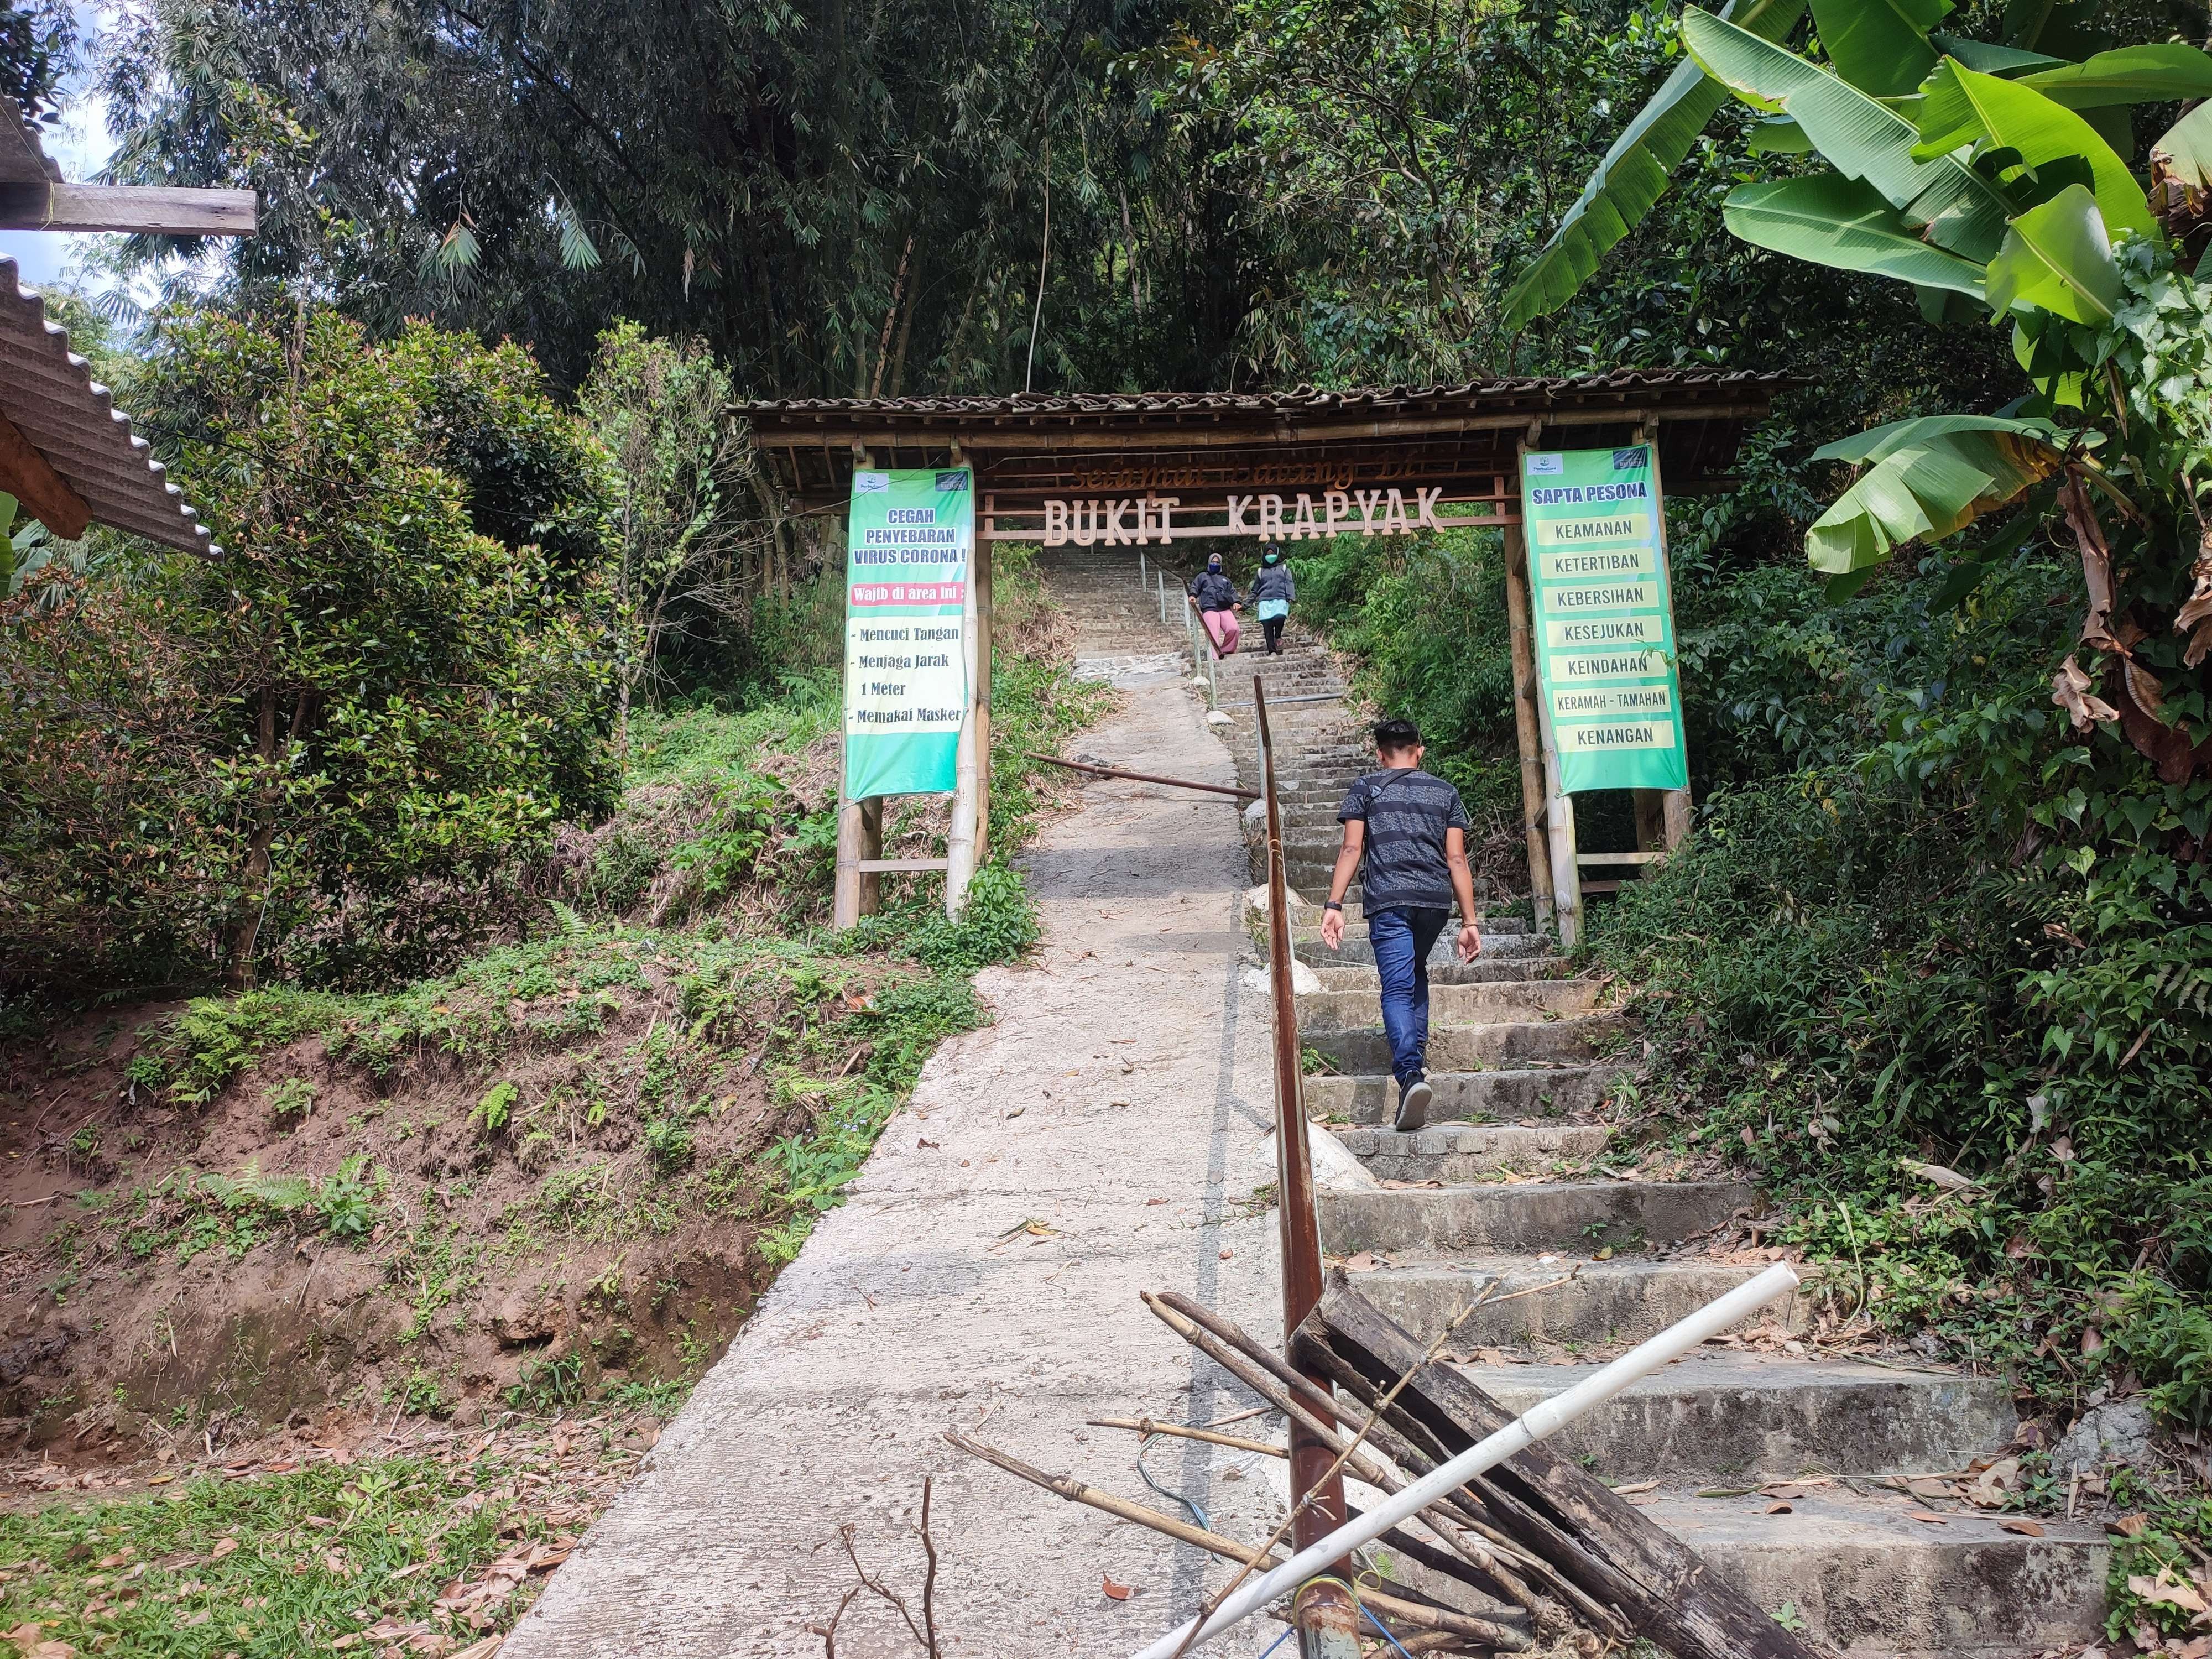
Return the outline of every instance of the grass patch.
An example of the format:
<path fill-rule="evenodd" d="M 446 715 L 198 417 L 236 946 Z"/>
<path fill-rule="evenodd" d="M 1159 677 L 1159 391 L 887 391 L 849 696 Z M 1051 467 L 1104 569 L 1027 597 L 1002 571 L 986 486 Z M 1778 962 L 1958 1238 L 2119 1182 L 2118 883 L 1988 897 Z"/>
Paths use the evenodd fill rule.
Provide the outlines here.
<path fill-rule="evenodd" d="M 507 1549 L 500 1534 L 507 1519 L 499 1506 L 465 1507 L 463 1499 L 504 1471 L 490 1464 L 456 1467 L 406 1458 L 351 1466 L 328 1463 L 244 1481 L 197 1478 L 159 1497 L 1 1517 L 0 1626 L 38 1625 L 40 1640 L 64 1642 L 78 1650 L 164 1656 L 168 1659 L 288 1659 L 304 1652 L 329 1652 L 337 1640 L 387 1620 L 435 1626 L 433 1604 L 447 1584 L 468 1579 Z M 519 1595 L 493 1612 L 491 1628 L 506 1629 L 522 1609 Z M 544 1535 L 545 1528 L 526 1524 L 525 1535 Z"/>

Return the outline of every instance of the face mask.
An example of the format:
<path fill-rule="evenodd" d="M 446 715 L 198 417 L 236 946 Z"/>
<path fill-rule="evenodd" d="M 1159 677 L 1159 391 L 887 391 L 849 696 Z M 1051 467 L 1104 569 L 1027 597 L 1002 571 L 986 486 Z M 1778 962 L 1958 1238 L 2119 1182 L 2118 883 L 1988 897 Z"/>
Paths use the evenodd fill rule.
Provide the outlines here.
<path fill-rule="evenodd" d="M 1218 556 L 1209 558 L 1208 568 L 1210 572 L 1218 572 L 1222 568 L 1222 562 Z"/>
<path fill-rule="evenodd" d="M 1279 563 L 1281 556 L 1273 552 L 1270 552 L 1263 556 L 1263 562 L 1270 567 Z"/>

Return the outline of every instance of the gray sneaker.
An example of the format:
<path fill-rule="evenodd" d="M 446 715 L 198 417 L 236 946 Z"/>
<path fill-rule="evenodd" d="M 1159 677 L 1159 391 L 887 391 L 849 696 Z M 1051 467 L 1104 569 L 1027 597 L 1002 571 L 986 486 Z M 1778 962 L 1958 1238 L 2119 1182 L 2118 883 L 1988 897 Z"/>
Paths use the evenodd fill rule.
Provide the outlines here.
<path fill-rule="evenodd" d="M 1433 1093 L 1432 1087 L 1425 1079 L 1420 1079 L 1401 1090 L 1395 1121 L 1395 1127 L 1401 1132 L 1416 1131 L 1425 1127 Z"/>

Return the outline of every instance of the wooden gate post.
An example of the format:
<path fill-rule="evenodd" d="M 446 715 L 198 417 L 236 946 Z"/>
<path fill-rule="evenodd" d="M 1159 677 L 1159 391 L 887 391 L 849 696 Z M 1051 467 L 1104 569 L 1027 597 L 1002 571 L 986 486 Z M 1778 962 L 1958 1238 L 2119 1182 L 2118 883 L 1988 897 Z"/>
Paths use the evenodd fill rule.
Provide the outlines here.
<path fill-rule="evenodd" d="M 976 674 L 974 694 L 976 762 L 976 791 L 975 858 L 978 867 L 990 857 L 988 830 L 992 767 L 991 721 L 994 662 L 993 592 L 994 545 L 990 535 L 996 526 L 993 501 L 986 497 L 981 521 L 982 533 L 975 538 L 974 574 L 976 591 Z"/>
<path fill-rule="evenodd" d="M 857 926 L 861 914 L 862 872 L 859 866 L 863 854 L 863 804 L 843 796 L 841 786 L 838 811 L 833 912 L 833 927 L 841 931 Z"/>
<path fill-rule="evenodd" d="M 1535 921 L 1539 927 L 1553 921 L 1553 882 L 1548 847 L 1539 696 L 1532 628 L 1525 532 L 1521 524 L 1510 524 L 1503 531 L 1516 735 L 1519 756 L 1525 839 Z"/>
<path fill-rule="evenodd" d="M 1666 588 L 1670 638 L 1676 635 L 1672 593 L 1671 553 L 1668 546 L 1663 485 L 1658 456 L 1658 421 L 1649 417 L 1639 426 L 1639 441 L 1650 444 L 1652 460 L 1651 474 L 1661 574 Z M 1691 823 L 1692 796 L 1686 786 L 1684 789 L 1652 792 L 1659 799 L 1658 836 L 1653 846 L 1670 853 L 1687 838 Z M 1686 769 L 1686 726 L 1685 730 L 1685 764 Z M 1642 810 L 1639 805 L 1638 819 L 1641 829 Z"/>
<path fill-rule="evenodd" d="M 963 649 L 967 694 L 957 746 L 955 783 L 948 834 L 945 906 L 947 915 L 956 921 L 963 915 L 979 855 L 979 726 L 988 720 L 988 703 L 978 701 L 978 564 L 986 544 L 978 539 L 978 553 L 972 556 L 967 580 L 963 583 Z"/>
<path fill-rule="evenodd" d="M 1578 941 L 1582 920 L 1582 896 L 1572 800 L 1562 787 L 1555 725 L 1534 665 L 1534 632 L 1542 621 L 1533 612 L 1533 588 L 1524 562 L 1521 580 L 1530 606 L 1528 624 L 1531 652 L 1530 694 L 1535 703 L 1540 743 L 1544 792 L 1544 824 L 1547 834 L 1553 921 L 1563 948 L 1571 948 Z M 1534 421 L 1516 447 L 1516 488 L 1523 473 L 1522 459 L 1540 441 L 1541 422 Z M 1524 526 L 1520 537 L 1526 561 L 1530 546 Z"/>

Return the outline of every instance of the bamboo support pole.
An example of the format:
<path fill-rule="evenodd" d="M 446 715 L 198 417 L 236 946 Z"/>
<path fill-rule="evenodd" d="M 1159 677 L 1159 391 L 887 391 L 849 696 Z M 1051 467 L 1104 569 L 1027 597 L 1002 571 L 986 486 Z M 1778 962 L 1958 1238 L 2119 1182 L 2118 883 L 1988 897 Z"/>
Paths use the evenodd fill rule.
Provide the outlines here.
<path fill-rule="evenodd" d="M 973 554 L 975 579 L 976 657 L 977 665 L 974 701 L 975 779 L 974 857 L 978 867 L 990 857 L 988 830 L 992 771 L 991 747 L 994 668 L 994 556 L 990 543 L 980 540 Z"/>
<path fill-rule="evenodd" d="M 1540 927 L 1553 920 L 1553 884 L 1547 827 L 1543 745 L 1525 537 L 1517 523 L 1504 531 L 1504 558 L 1509 623 L 1510 660 L 1527 854 L 1535 920 Z"/>

